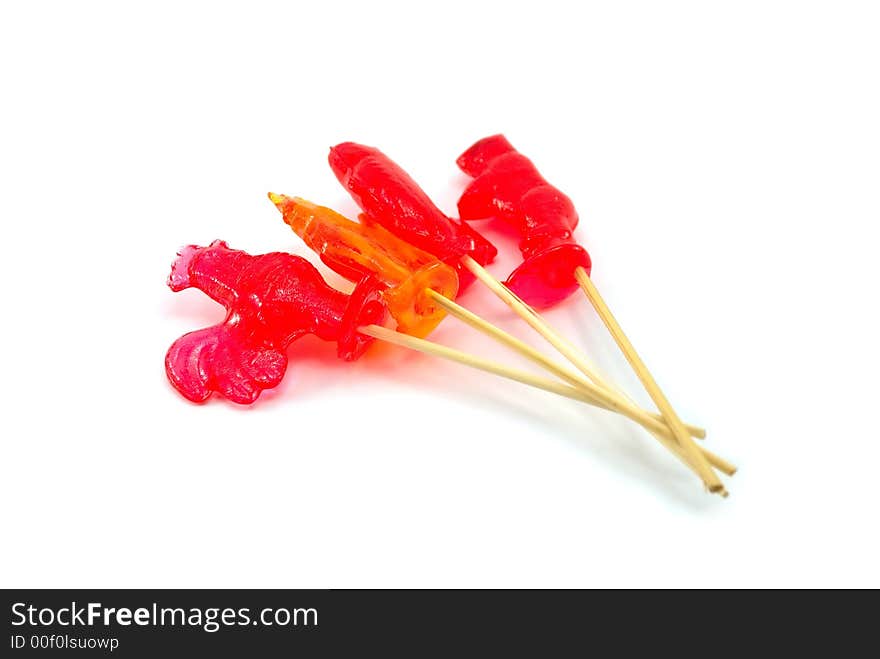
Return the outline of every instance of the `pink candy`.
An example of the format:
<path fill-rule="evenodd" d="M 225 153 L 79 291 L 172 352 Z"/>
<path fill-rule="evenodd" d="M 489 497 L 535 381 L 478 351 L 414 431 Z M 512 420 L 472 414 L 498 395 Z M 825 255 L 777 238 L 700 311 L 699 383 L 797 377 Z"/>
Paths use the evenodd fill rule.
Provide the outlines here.
<path fill-rule="evenodd" d="M 207 247 L 187 246 L 180 251 L 168 280 L 169 287 L 176 292 L 194 286 L 227 308 L 227 315 L 223 323 L 186 334 L 175 341 L 166 354 L 165 365 L 168 378 L 178 391 L 192 402 L 203 402 L 215 391 L 235 403 L 252 404 L 263 390 L 277 386 L 283 377 L 287 366 L 286 349 L 291 342 L 306 334 L 314 334 L 324 340 L 337 342 L 339 358 L 353 360 L 360 356 L 372 340 L 356 331 L 359 326 L 381 322 L 386 314 L 378 284 L 370 278 L 362 279 L 349 297 L 326 284 L 315 267 L 301 257 L 277 252 L 255 256 L 229 248 L 225 242 L 217 240 Z"/>

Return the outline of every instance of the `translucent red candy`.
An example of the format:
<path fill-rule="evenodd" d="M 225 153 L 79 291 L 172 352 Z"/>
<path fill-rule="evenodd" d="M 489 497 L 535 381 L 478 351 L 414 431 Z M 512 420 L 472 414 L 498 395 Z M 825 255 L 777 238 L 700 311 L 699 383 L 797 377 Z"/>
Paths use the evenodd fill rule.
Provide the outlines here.
<path fill-rule="evenodd" d="M 492 263 L 498 250 L 486 239 L 466 224 L 454 221 L 437 208 L 426 194 L 404 170 L 378 149 L 346 141 L 331 148 L 328 159 L 333 172 L 370 220 L 377 223 L 401 239 L 431 254 L 456 269 L 459 277 L 459 291 L 465 290 L 475 277 L 460 264 L 462 255 L 469 255 L 482 265 Z"/>
<path fill-rule="evenodd" d="M 458 203 L 460 218 L 467 221 L 496 217 L 513 225 L 521 235 L 520 249 L 525 261 L 512 272 L 505 283 L 510 289 L 531 306 L 540 307 L 551 306 L 572 294 L 579 286 L 574 274 L 578 265 L 591 272 L 591 260 L 586 250 L 574 241 L 572 234 L 578 223 L 578 216 L 570 199 L 544 179 L 530 160 L 516 150 L 503 135 L 495 135 L 478 141 L 457 159 L 458 166 L 474 179 L 465 190 Z"/>
<path fill-rule="evenodd" d="M 324 340 L 337 342 L 339 358 L 351 361 L 361 355 L 372 339 L 356 332 L 358 327 L 383 321 L 385 311 L 376 282 L 368 278 L 361 281 L 349 297 L 326 284 L 315 267 L 303 258 L 285 253 L 271 253 L 255 256 L 229 248 L 225 242 L 217 240 L 207 247 L 188 246 L 179 251 L 167 283 L 174 292 L 194 286 L 227 308 L 227 315 L 223 323 L 186 334 L 173 343 L 166 355 L 165 364 L 169 380 L 182 395 L 195 402 L 203 402 L 215 391 L 235 403 L 252 404 L 263 390 L 274 387 L 281 381 L 287 366 L 286 349 L 291 342 L 306 334 L 314 334 Z"/>

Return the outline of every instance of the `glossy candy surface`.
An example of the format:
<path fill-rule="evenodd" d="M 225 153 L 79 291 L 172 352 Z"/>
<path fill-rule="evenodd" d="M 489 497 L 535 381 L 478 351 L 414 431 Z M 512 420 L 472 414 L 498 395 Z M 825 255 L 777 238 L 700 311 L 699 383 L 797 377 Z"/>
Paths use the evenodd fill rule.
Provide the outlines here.
<path fill-rule="evenodd" d="M 495 217 L 514 225 L 522 238 L 519 245 L 524 261 L 508 278 L 505 284 L 528 304 L 537 307 L 551 306 L 572 294 L 579 286 L 574 274 L 578 265 L 590 273 L 591 261 L 586 250 L 574 241 L 572 234 L 578 223 L 578 216 L 570 199 L 544 179 L 530 160 L 516 150 L 502 134 L 479 140 L 457 159 L 458 166 L 474 179 L 461 196 L 458 207 L 462 220 L 470 221 Z"/>
<path fill-rule="evenodd" d="M 345 360 L 355 360 L 373 340 L 356 332 L 361 325 L 381 322 L 385 313 L 378 285 L 368 278 L 361 281 L 350 297 L 326 285 L 315 267 L 303 258 L 285 253 L 271 253 L 255 256 L 229 248 L 225 242 L 217 240 L 207 247 L 188 246 L 179 251 L 167 283 L 174 292 L 194 286 L 227 308 L 227 315 L 223 323 L 186 334 L 173 343 L 166 355 L 165 366 L 169 380 L 182 395 L 195 402 L 203 402 L 215 391 L 235 403 L 252 404 L 264 389 L 272 388 L 281 381 L 287 366 L 286 348 L 294 340 L 308 333 L 338 344 L 338 355 Z"/>
<path fill-rule="evenodd" d="M 459 290 L 464 290 L 473 280 L 473 276 L 459 263 L 462 255 L 469 255 L 482 265 L 491 263 L 498 250 L 487 240 L 464 223 L 454 221 L 437 208 L 427 195 L 405 171 L 378 149 L 346 141 L 331 148 L 328 161 L 337 178 L 371 221 L 377 223 L 401 239 L 431 254 L 456 269 L 459 277 Z"/>
<path fill-rule="evenodd" d="M 390 312 L 397 322 L 398 331 L 420 337 L 427 336 L 446 314 L 426 293 L 426 289 L 432 289 L 453 300 L 458 290 L 458 277 L 453 269 L 433 256 L 403 241 L 379 225 L 372 223 L 357 223 L 328 208 L 316 205 L 301 198 L 269 193 L 269 197 L 281 212 L 284 220 L 299 237 L 334 271 L 352 281 L 360 281 L 366 276 L 372 276 L 384 285 L 383 296 Z"/>

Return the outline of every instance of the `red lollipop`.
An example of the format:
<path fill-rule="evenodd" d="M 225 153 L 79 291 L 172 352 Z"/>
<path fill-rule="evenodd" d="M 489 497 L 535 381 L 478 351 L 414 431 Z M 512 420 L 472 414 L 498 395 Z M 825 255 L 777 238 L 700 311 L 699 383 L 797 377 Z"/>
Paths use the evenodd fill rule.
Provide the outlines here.
<path fill-rule="evenodd" d="M 182 395 L 195 402 L 203 402 L 215 391 L 235 403 L 252 404 L 264 389 L 275 387 L 281 381 L 287 366 L 286 349 L 290 343 L 305 334 L 314 334 L 324 340 L 337 342 L 339 358 L 353 360 L 360 356 L 373 339 L 357 332 L 359 326 L 380 322 L 386 315 L 379 288 L 372 279 L 364 278 L 348 296 L 328 286 L 314 266 L 302 257 L 278 252 L 255 256 L 229 248 L 224 241 L 216 240 L 209 247 L 188 246 L 179 251 L 167 283 L 174 292 L 194 286 L 227 308 L 227 315 L 223 323 L 186 334 L 175 341 L 166 354 L 165 365 L 169 380 Z"/>
<path fill-rule="evenodd" d="M 456 269 L 459 277 L 459 293 L 473 282 L 474 277 L 461 263 L 462 256 L 470 256 L 481 265 L 492 263 L 498 251 L 491 243 L 465 223 L 454 221 L 439 210 L 427 195 L 401 167 L 376 148 L 350 142 L 345 142 L 331 147 L 328 159 L 331 168 L 338 179 L 369 218 L 405 241 L 433 255 Z"/>
<path fill-rule="evenodd" d="M 461 219 L 467 221 L 497 217 L 513 225 L 521 236 L 520 249 L 525 261 L 510 274 L 505 285 L 532 307 L 548 307 L 570 296 L 579 286 L 575 273 L 579 267 L 590 273 L 591 261 L 586 250 L 575 242 L 572 235 L 578 223 L 578 216 L 570 199 L 544 179 L 530 160 L 516 150 L 502 134 L 479 140 L 457 159 L 458 166 L 474 179 L 461 196 L 458 206 Z"/>
<path fill-rule="evenodd" d="M 585 374 L 598 383 L 590 363 L 522 302 L 535 307 L 549 306 L 567 297 L 578 288 L 582 288 L 661 413 L 665 422 L 709 490 L 726 495 L 726 491 L 706 457 L 695 444 L 689 432 L 650 373 L 591 280 L 591 263 L 588 253 L 573 240 L 572 235 L 579 219 L 570 199 L 544 179 L 530 160 L 515 150 L 502 134 L 478 140 L 456 160 L 459 167 L 474 178 L 459 200 L 459 212 L 463 221 L 498 217 L 514 225 L 522 238 L 520 248 L 525 260 L 509 277 L 505 283 L 508 290 L 496 287 L 495 292 Z"/>

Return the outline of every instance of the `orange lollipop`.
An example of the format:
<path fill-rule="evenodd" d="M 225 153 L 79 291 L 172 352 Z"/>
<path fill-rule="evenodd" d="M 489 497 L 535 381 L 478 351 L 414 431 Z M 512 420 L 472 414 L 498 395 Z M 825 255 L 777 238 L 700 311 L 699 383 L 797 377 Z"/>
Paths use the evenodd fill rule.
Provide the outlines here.
<path fill-rule="evenodd" d="M 458 277 L 454 269 L 427 253 L 407 243 L 362 215 L 360 223 L 352 221 L 331 209 L 314 204 L 301 198 L 269 193 L 269 198 L 281 212 L 285 221 L 310 249 L 316 252 L 326 265 L 347 279 L 357 283 L 366 275 L 372 275 L 386 286 L 383 296 L 390 313 L 396 321 L 399 332 L 419 337 L 426 337 L 445 316 L 445 312 L 432 298 L 428 291 L 432 290 L 449 299 L 454 299 L 458 290 Z"/>

